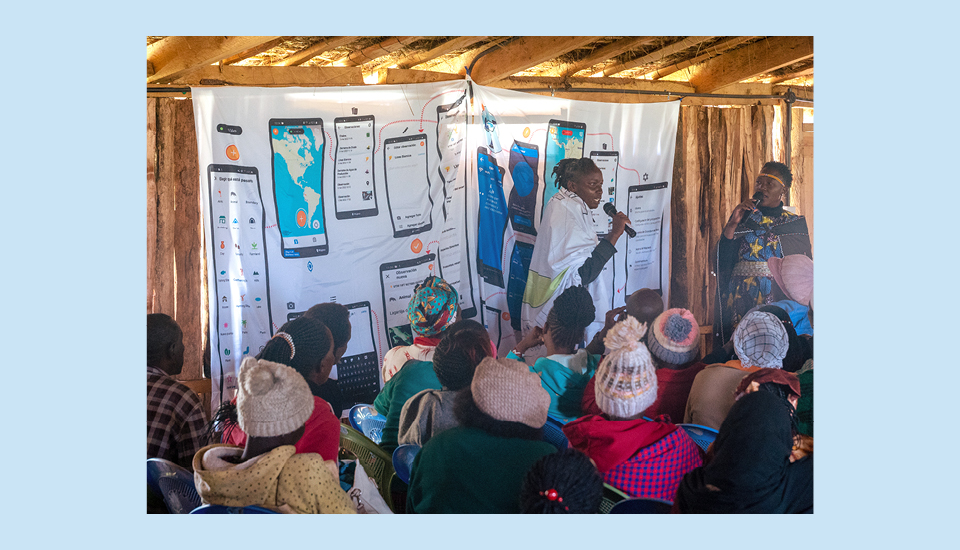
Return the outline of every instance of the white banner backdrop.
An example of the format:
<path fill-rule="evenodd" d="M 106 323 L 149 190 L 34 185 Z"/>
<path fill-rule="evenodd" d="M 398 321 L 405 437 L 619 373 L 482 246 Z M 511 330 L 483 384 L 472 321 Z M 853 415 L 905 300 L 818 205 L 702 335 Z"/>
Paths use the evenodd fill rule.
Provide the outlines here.
<path fill-rule="evenodd" d="M 196 88 L 192 90 L 198 143 L 210 301 L 211 364 L 214 406 L 235 393 L 237 369 L 244 355 L 255 355 L 278 328 L 316 303 L 335 301 L 350 308 L 353 338 L 335 373 L 348 401 L 370 402 L 382 384 L 378 369 L 387 348 L 412 341 L 405 310 L 414 286 L 428 275 L 439 275 L 459 288 L 463 316 L 483 322 L 503 355 L 514 346 L 526 273 L 543 206 L 556 190 L 550 171 L 561 158 L 590 156 L 604 172 L 605 199 L 630 216 L 638 237 L 619 239 L 617 253 L 601 276 L 610 290 L 610 308 L 622 305 L 627 294 L 643 286 L 661 290 L 666 298 L 669 286 L 669 208 L 679 103 L 612 104 L 566 100 L 479 86 L 466 81 L 408 85 L 323 88 Z M 599 211 L 594 220 L 599 235 L 608 231 L 609 218 Z M 600 321 L 607 309 L 598 307 Z"/>

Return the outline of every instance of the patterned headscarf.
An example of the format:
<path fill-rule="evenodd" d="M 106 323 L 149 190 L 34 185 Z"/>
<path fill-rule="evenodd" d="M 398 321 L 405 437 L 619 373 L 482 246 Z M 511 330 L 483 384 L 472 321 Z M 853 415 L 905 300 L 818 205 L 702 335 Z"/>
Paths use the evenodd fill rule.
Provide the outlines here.
<path fill-rule="evenodd" d="M 760 311 L 755 311 L 746 315 L 737 326 L 733 336 L 734 348 L 737 355 L 744 367 L 756 366 L 762 368 L 768 368 L 781 369 L 783 360 L 786 355 L 789 344 L 788 335 L 782 323 L 774 314 Z"/>
<path fill-rule="evenodd" d="M 456 320 L 456 313 L 458 306 L 458 294 L 456 290 L 441 278 L 434 276 L 429 276 L 415 288 L 414 294 L 409 303 L 407 313 L 414 333 L 422 336 L 431 337 L 440 333 Z"/>

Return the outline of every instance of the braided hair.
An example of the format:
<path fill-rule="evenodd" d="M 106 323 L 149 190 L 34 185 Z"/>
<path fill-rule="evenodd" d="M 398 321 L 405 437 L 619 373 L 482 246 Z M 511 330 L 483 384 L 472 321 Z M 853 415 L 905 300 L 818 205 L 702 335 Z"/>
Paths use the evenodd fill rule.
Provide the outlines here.
<path fill-rule="evenodd" d="M 557 513 L 561 514 L 598 513 L 603 494 L 603 478 L 587 455 L 576 449 L 568 448 L 543 457 L 534 464 L 525 476 L 520 493 L 520 503 L 521 513 Z"/>
<path fill-rule="evenodd" d="M 333 340 L 326 326 L 316 318 L 300 317 L 283 325 L 275 336 L 270 339 L 256 358 L 283 364 L 292 367 L 306 379 L 310 376 L 330 350 Z M 290 341 L 282 335 L 289 335 Z"/>
<path fill-rule="evenodd" d="M 553 170 L 553 174 L 557 187 L 567 189 L 569 181 L 581 181 L 584 176 L 592 172 L 600 170 L 593 161 L 588 157 L 586 158 L 572 158 L 560 160 L 555 166 Z"/>
<path fill-rule="evenodd" d="M 760 173 L 775 173 L 780 178 L 787 189 L 791 188 L 792 182 L 792 173 L 790 169 L 786 164 L 774 161 L 771 161 L 764 164 L 761 168 Z"/>
<path fill-rule="evenodd" d="M 305 312 L 302 316 L 315 319 L 324 324 L 331 332 L 335 349 L 339 348 L 347 344 L 351 337 L 351 327 L 349 310 L 341 304 L 332 302 L 315 304 Z"/>
<path fill-rule="evenodd" d="M 572 348 L 583 341 L 586 327 L 594 321 L 595 313 L 595 307 L 590 293 L 581 286 L 567 288 L 557 297 L 548 315 L 546 323 L 550 330 L 551 336 L 555 345 L 560 348 Z"/>
<path fill-rule="evenodd" d="M 444 390 L 459 390 L 470 385 L 472 381 L 475 369 L 483 358 L 494 355 L 487 331 L 481 324 L 473 320 L 462 320 L 456 322 L 449 327 L 435 349 L 433 359 L 433 368 Z"/>

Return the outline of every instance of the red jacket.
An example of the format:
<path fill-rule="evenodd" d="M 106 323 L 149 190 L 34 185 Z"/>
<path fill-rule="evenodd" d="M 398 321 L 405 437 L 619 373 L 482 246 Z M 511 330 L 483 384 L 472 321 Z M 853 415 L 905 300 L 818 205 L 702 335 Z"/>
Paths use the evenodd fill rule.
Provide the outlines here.
<path fill-rule="evenodd" d="M 314 410 L 305 423 L 305 432 L 295 445 L 296 453 L 318 453 L 325 460 L 337 460 L 339 451 L 340 421 L 333 413 L 330 405 L 321 398 L 314 396 Z M 225 430 L 222 440 L 223 443 L 241 446 L 245 445 L 247 438 L 246 434 L 236 425 L 232 425 Z"/>
<path fill-rule="evenodd" d="M 706 365 L 701 362 L 697 362 L 678 370 L 663 368 L 656 369 L 658 388 L 657 397 L 653 404 L 643 412 L 643 416 L 654 418 L 662 414 L 669 414 L 670 421 L 676 423 L 683 422 L 686 404 L 693 381 L 696 376 Z M 582 397 L 581 408 L 584 414 L 603 414 L 596 404 L 595 395 L 595 380 L 591 379 L 587 384 Z"/>

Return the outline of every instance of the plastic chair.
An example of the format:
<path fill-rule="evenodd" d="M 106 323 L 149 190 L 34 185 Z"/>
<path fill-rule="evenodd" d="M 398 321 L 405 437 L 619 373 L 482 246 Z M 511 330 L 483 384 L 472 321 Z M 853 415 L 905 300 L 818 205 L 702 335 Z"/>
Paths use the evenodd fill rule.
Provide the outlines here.
<path fill-rule="evenodd" d="M 341 451 L 354 456 L 357 460 L 358 464 L 362 465 L 368 476 L 374 479 L 381 495 L 394 512 L 391 494 L 391 487 L 395 472 L 390 455 L 361 433 L 354 429 L 345 425 L 341 425 L 340 445 Z"/>
<path fill-rule="evenodd" d="M 377 413 L 373 406 L 368 404 L 357 404 L 350 409 L 349 414 L 349 419 L 351 426 L 376 444 L 380 444 L 382 437 L 382 430 L 386 422 L 386 417 Z"/>
<path fill-rule="evenodd" d="M 202 502 L 195 488 L 193 474 L 184 468 L 170 461 L 160 458 L 149 458 L 147 464 L 148 486 L 163 497 L 164 502 L 169 512 L 176 514 L 185 514 L 200 506 Z"/>
<path fill-rule="evenodd" d="M 564 424 L 558 419 L 548 416 L 545 424 L 543 427 L 543 441 L 547 442 L 555 446 L 558 450 L 562 450 L 568 448 L 569 444 L 568 440 L 562 430 Z"/>
<path fill-rule="evenodd" d="M 630 498 L 616 503 L 609 512 L 611 514 L 666 514 L 670 513 L 673 503 L 669 501 L 655 498 Z"/>
<path fill-rule="evenodd" d="M 279 512 L 259 506 L 254 505 L 243 507 L 234 507 L 219 505 L 203 505 L 189 512 L 192 514 L 278 514 Z"/>
<path fill-rule="evenodd" d="M 604 482 L 603 489 L 603 496 L 601 502 L 599 513 L 608 514 L 614 507 L 617 503 L 631 498 L 630 496 L 616 488 Z"/>
<path fill-rule="evenodd" d="M 706 453 L 710 445 L 715 439 L 718 434 L 718 431 L 706 426 L 694 424 L 678 424 L 679 427 L 683 428 L 694 442 Z"/>
<path fill-rule="evenodd" d="M 392 464 L 397 475 L 397 477 L 405 483 L 409 483 L 413 462 L 422 447 L 412 444 L 401 445 L 394 450 L 392 457 Z"/>

